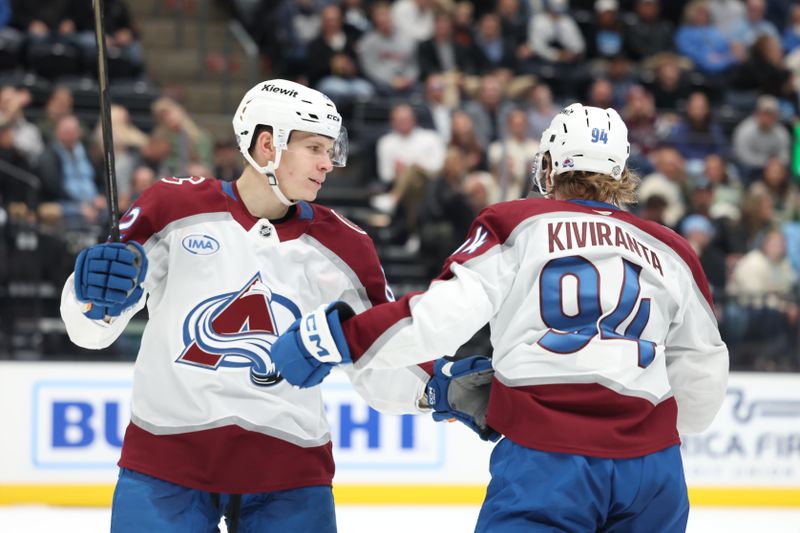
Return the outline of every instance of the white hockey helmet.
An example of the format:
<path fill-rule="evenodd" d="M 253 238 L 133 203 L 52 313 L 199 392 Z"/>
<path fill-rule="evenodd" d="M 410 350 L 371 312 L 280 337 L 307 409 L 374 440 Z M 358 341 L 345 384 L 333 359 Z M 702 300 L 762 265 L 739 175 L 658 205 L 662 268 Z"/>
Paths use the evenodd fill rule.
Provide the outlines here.
<path fill-rule="evenodd" d="M 545 177 L 546 169 L 542 167 L 544 154 L 549 152 L 551 163 L 551 179 L 560 174 L 573 171 L 583 171 L 609 175 L 616 180 L 621 179 L 630 151 L 626 125 L 614 109 L 604 109 L 573 103 L 556 115 L 542 135 L 539 151 L 536 155 L 533 170 L 534 183 L 542 194 L 547 194 L 545 187 Z"/>
<path fill-rule="evenodd" d="M 259 83 L 248 91 L 242 99 L 233 118 L 233 127 L 239 149 L 250 165 L 267 176 L 269 183 L 279 200 L 286 205 L 292 205 L 296 203 L 285 196 L 279 187 L 275 169 L 279 168 L 282 152 L 288 145 L 290 134 L 294 131 L 310 132 L 334 139 L 334 144 L 331 159 L 333 166 L 342 167 L 346 165 L 348 144 L 346 129 L 342 125 L 341 117 L 332 101 L 323 93 L 291 81 L 280 79 L 274 79 Z M 260 124 L 272 127 L 275 150 L 275 158 L 264 166 L 258 165 L 249 152 L 255 131 Z"/>

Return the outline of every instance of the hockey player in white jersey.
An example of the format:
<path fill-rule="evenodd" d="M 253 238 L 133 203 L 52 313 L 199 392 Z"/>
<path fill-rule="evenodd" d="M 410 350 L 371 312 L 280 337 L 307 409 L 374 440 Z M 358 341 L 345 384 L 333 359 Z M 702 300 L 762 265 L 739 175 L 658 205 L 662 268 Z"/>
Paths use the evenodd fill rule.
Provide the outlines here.
<path fill-rule="evenodd" d="M 708 283 L 695 254 L 685 240 L 667 228 L 638 218 L 619 207 L 634 200 L 638 178 L 625 167 L 629 152 L 626 126 L 615 111 L 573 104 L 557 114 L 542 137 L 534 179 L 548 198 L 519 200 L 492 205 L 477 216 L 467 240 L 447 261 L 443 272 L 426 291 L 374 308 L 337 324 L 313 314 L 297 322 L 273 347 L 272 358 L 286 380 L 302 385 L 312 373 L 318 380 L 336 360 L 360 368 L 399 367 L 452 352 L 488 321 L 490 325 L 495 374 L 488 411 L 488 424 L 506 436 L 493 451 L 490 468 L 492 477 L 477 525 L 477 532 L 531 531 L 684 532 L 689 506 L 679 449 L 679 434 L 701 432 L 711 423 L 725 395 L 729 355 L 717 328 Z M 342 329 L 345 338 L 332 338 L 326 333 L 329 326 Z"/>
<path fill-rule="evenodd" d="M 119 336 L 132 316 L 147 304 L 149 316 L 135 365 L 131 420 L 123 441 L 119 475 L 112 506 L 112 531 L 141 533 L 213 531 L 224 514 L 230 531 L 331 532 L 336 530 L 331 483 L 334 471 L 329 429 L 319 388 L 300 390 L 283 381 L 270 359 L 270 349 L 278 335 L 303 314 L 330 300 L 341 300 L 358 312 L 392 299 L 370 237 L 359 228 L 330 209 L 311 204 L 333 166 L 345 164 L 347 137 L 335 106 L 322 93 L 283 79 L 256 84 L 243 98 L 232 121 L 237 141 L 248 166 L 235 183 L 197 177 L 163 179 L 146 191 L 121 219 L 122 242 L 100 244 L 82 251 L 62 293 L 61 313 L 71 340 L 87 349 L 107 347 Z M 356 389 L 374 408 L 395 413 L 419 412 L 430 374 L 413 364 L 400 370 L 347 370 Z M 487 376 L 487 360 L 473 357 L 454 379 Z M 484 416 L 477 424 L 464 412 L 454 414 L 487 437 Z M 445 389 L 454 383 L 452 376 L 439 373 L 432 382 Z M 471 409 L 480 410 L 480 400 L 472 400 Z"/>

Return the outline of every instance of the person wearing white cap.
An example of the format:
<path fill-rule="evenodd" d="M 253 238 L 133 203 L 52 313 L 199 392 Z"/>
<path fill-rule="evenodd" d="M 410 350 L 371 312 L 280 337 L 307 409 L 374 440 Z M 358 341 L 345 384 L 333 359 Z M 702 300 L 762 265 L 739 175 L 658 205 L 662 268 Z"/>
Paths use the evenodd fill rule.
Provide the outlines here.
<path fill-rule="evenodd" d="M 779 121 L 779 102 L 774 96 L 762 95 L 757 99 L 754 112 L 747 118 L 737 125 L 733 133 L 733 155 L 747 178 L 754 178 L 761 172 L 770 158 L 776 157 L 785 164 L 789 163 L 790 156 L 791 140 L 790 134 Z"/>

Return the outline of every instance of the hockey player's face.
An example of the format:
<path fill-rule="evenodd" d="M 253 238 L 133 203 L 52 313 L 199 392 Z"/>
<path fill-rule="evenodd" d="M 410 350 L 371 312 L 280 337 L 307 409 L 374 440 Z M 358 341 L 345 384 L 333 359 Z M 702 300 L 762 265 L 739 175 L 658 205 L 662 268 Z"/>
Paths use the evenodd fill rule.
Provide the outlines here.
<path fill-rule="evenodd" d="M 327 175 L 333 168 L 331 157 L 334 143 L 333 139 L 320 135 L 303 132 L 294 132 L 288 145 L 282 156 L 280 165 L 277 171 L 280 184 L 287 196 L 295 200 L 314 201 Z"/>

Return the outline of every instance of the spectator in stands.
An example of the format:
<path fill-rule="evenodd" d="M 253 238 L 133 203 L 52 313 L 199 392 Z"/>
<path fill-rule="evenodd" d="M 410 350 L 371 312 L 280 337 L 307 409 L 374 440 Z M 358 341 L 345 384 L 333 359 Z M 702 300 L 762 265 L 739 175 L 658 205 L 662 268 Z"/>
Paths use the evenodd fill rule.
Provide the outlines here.
<path fill-rule="evenodd" d="M 439 13 L 435 19 L 433 37 L 420 43 L 417 50 L 419 67 L 421 76 L 426 79 L 433 73 L 452 73 L 458 76 L 464 73 L 471 73 L 475 71 L 474 62 L 469 48 L 454 41 L 452 17 L 446 13 Z"/>
<path fill-rule="evenodd" d="M 454 29 L 454 40 L 459 44 L 466 47 L 471 47 L 473 40 L 474 4 L 468 0 L 458 0 L 455 4 L 452 16 Z"/>
<path fill-rule="evenodd" d="M 770 158 L 777 157 L 784 165 L 789 163 L 791 140 L 789 133 L 778 121 L 779 105 L 775 96 L 763 95 L 757 99 L 755 111 L 747 118 L 737 125 L 733 133 L 733 154 L 743 173 L 746 180 L 751 181 L 761 173 Z"/>
<path fill-rule="evenodd" d="M 319 35 L 321 25 L 320 11 L 328 2 L 324 0 L 262 0 L 254 16 L 262 29 L 257 30 L 256 40 L 277 65 L 279 69 L 284 70 L 291 75 L 304 74 L 308 44 Z"/>
<path fill-rule="evenodd" d="M 596 0 L 594 4 L 595 18 L 594 23 L 589 28 L 589 34 L 586 40 L 586 57 L 591 60 L 602 59 L 608 60 L 623 53 L 624 39 L 624 32 L 622 23 L 619 16 L 619 5 L 617 0 Z"/>
<path fill-rule="evenodd" d="M 488 74 L 481 79 L 478 98 L 465 103 L 463 109 L 470 117 L 474 125 L 474 129 L 481 147 L 485 150 L 490 143 L 501 137 L 507 114 L 513 107 L 512 103 L 503 99 L 503 89 L 498 78 Z"/>
<path fill-rule="evenodd" d="M 648 87 L 653 95 L 657 109 L 671 112 L 675 112 L 678 108 L 689 96 L 690 90 L 686 75 L 681 66 L 679 57 L 671 53 L 664 53 L 655 58 L 655 78 L 652 84 Z"/>
<path fill-rule="evenodd" d="M 728 70 L 744 58 L 744 51 L 733 47 L 720 31 L 711 22 L 707 2 L 700 0 L 694 0 L 686 6 L 683 23 L 679 27 L 675 37 L 676 48 L 678 52 L 692 60 L 699 71 L 712 76 L 720 74 Z"/>
<path fill-rule="evenodd" d="M 12 18 L 11 25 L 25 33 L 33 40 L 56 39 L 60 36 L 71 36 L 75 31 L 75 20 L 82 16 L 82 12 L 87 7 L 79 2 L 56 2 L 45 0 L 11 0 L 11 7 Z"/>
<path fill-rule="evenodd" d="M 529 39 L 528 43 L 536 58 L 552 64 L 574 64 L 582 58 L 585 52 L 586 46 L 584 38 L 574 19 L 569 13 L 568 0 L 545 0 L 545 11 L 535 14 L 530 21 L 528 32 Z"/>
<path fill-rule="evenodd" d="M 81 141 L 82 130 L 79 120 L 73 115 L 66 115 L 57 122 L 53 140 L 46 148 L 40 158 L 38 175 L 42 178 L 44 199 L 60 202 L 66 220 L 78 225 L 89 224 L 101 224 L 106 216 L 106 205 L 105 196 L 101 194 L 102 186 L 98 181 L 99 175 L 95 170 L 84 146 Z"/>
<path fill-rule="evenodd" d="M 686 159 L 691 173 L 698 173 L 702 166 L 702 161 L 707 155 L 715 153 L 724 155 L 728 151 L 727 140 L 720 125 L 713 120 L 709 100 L 705 93 L 697 91 L 690 94 L 687 104 L 685 115 L 671 130 L 667 139 L 681 154 Z"/>
<path fill-rule="evenodd" d="M 528 18 L 522 8 L 519 0 L 497 0 L 496 12 L 500 18 L 502 29 L 502 34 L 511 44 L 518 59 L 527 59 L 526 52 L 528 46 L 525 46 L 528 36 Z"/>
<path fill-rule="evenodd" d="M 787 103 L 791 102 L 790 106 L 796 109 L 796 93 L 791 71 L 785 66 L 785 59 L 781 45 L 776 36 L 766 35 L 760 35 L 752 46 L 747 60 L 736 69 L 732 84 L 736 89 L 756 91 L 762 94 L 768 94 L 780 98 L 786 99 Z"/>
<path fill-rule="evenodd" d="M 746 8 L 745 17 L 735 19 L 728 33 L 723 33 L 730 42 L 739 44 L 745 48 L 751 47 L 760 36 L 769 36 L 778 39 L 779 33 L 776 27 L 769 21 L 764 18 L 766 9 L 765 0 L 746 0 Z"/>
<path fill-rule="evenodd" d="M 525 70 L 540 75 L 548 74 L 559 83 L 559 94 L 574 94 L 575 90 L 573 85 L 585 76 L 580 62 L 584 55 L 586 46 L 583 35 L 574 19 L 568 12 L 568 0 L 545 0 L 546 11 L 534 15 L 530 21 L 528 33 L 528 45 L 532 52 L 532 59 L 527 62 Z"/>
<path fill-rule="evenodd" d="M 734 26 L 745 20 L 746 12 L 745 2 L 742 0 L 709 0 L 707 5 L 710 15 L 711 22 L 724 36 L 728 36 L 732 33 Z"/>
<path fill-rule="evenodd" d="M 130 196 L 130 188 L 134 169 L 141 164 L 141 150 L 148 141 L 148 136 L 132 123 L 127 109 L 119 105 L 111 105 L 111 120 L 113 135 L 115 166 L 119 198 Z M 103 144 L 101 124 L 98 122 L 93 134 L 90 148 L 91 152 L 91 157 L 95 162 L 95 167 L 102 167 L 105 150 Z"/>
<path fill-rule="evenodd" d="M 608 59 L 605 69 L 607 74 L 607 78 L 611 85 L 612 93 L 613 108 L 619 110 L 623 109 L 627 98 L 628 92 L 635 86 L 639 85 L 639 77 L 633 72 L 630 60 L 621 53 Z"/>
<path fill-rule="evenodd" d="M 588 105 L 602 108 L 600 109 L 611 108 L 615 108 L 614 95 L 614 89 L 612 84 L 607 78 L 603 77 L 594 80 L 589 87 L 587 98 Z"/>
<path fill-rule="evenodd" d="M 391 187 L 388 192 L 376 195 L 371 200 L 371 206 L 386 213 L 395 215 L 395 223 L 402 216 L 400 235 L 407 235 L 406 248 L 409 252 L 416 252 L 421 244 L 417 232 L 418 220 L 418 211 L 428 183 L 441 171 L 445 156 L 445 146 L 435 131 L 417 128 L 413 111 L 408 104 L 399 104 L 392 109 L 391 117 L 392 131 L 379 138 L 377 145 L 377 159 L 379 175 L 385 187 Z M 400 209 L 394 213 L 398 205 Z"/>
<path fill-rule="evenodd" d="M 365 99 L 371 97 L 375 92 L 373 86 L 361 76 L 357 66 L 356 45 L 355 39 L 345 31 L 343 26 L 341 8 L 334 3 L 323 8 L 320 13 L 321 29 L 319 36 L 308 44 L 308 59 L 306 63 L 306 70 L 310 84 L 336 101 L 343 99 L 361 98 Z"/>
<path fill-rule="evenodd" d="M 167 173 L 174 176 L 184 176 L 189 174 L 189 165 L 196 162 L 207 168 L 213 168 L 212 142 L 208 134 L 199 128 L 180 105 L 169 97 L 161 97 L 153 103 L 152 108 L 153 114 L 157 124 L 152 134 L 154 138 L 169 141 L 170 150 L 163 164 Z"/>
<path fill-rule="evenodd" d="M 508 113 L 506 123 L 506 136 L 493 142 L 488 148 L 487 155 L 490 170 L 497 181 L 500 191 L 500 201 L 519 199 L 528 193 L 532 162 L 533 158 L 538 151 L 539 143 L 529 135 L 526 113 L 520 109 L 515 109 Z"/>
<path fill-rule="evenodd" d="M 777 222 L 800 221 L 800 189 L 796 183 L 792 183 L 789 179 L 788 168 L 786 164 L 775 156 L 768 160 L 759 181 L 764 184 L 773 202 L 774 217 Z"/>
<path fill-rule="evenodd" d="M 791 8 L 790 17 L 783 32 L 781 43 L 784 51 L 787 55 L 800 46 L 800 5 L 794 4 Z"/>
<path fill-rule="evenodd" d="M 216 178 L 225 181 L 235 181 L 241 174 L 243 170 L 241 154 L 235 143 L 231 140 L 227 141 L 222 141 L 215 143 L 214 150 L 214 166 L 212 174 Z"/>
<path fill-rule="evenodd" d="M 433 0 L 395 0 L 391 7 L 391 15 L 396 29 L 399 33 L 414 38 L 418 43 L 432 38 L 434 31 L 434 21 L 435 17 L 433 7 Z"/>
<path fill-rule="evenodd" d="M 45 105 L 44 116 L 37 124 L 45 142 L 52 140 L 56 124 L 62 117 L 73 114 L 73 96 L 71 91 L 68 87 L 61 85 L 56 85 L 53 89 Z"/>
<path fill-rule="evenodd" d="M 635 4 L 635 20 L 626 26 L 625 33 L 625 48 L 630 58 L 636 61 L 640 61 L 651 58 L 662 52 L 668 51 L 673 48 L 673 40 L 674 28 L 670 22 L 659 17 L 659 0 L 637 0 Z"/>
<path fill-rule="evenodd" d="M 516 54 L 512 42 L 506 39 L 502 32 L 501 19 L 495 12 L 486 12 L 479 18 L 473 40 L 472 55 L 476 64 L 476 71 L 478 75 L 492 74 L 499 70 L 504 70 L 512 72 L 516 69 Z"/>
<path fill-rule="evenodd" d="M 685 213 L 690 189 L 689 181 L 685 167 L 685 162 L 680 153 L 673 147 L 666 145 L 659 148 L 654 155 L 654 163 L 655 171 L 643 178 L 639 190 L 639 195 L 642 200 L 654 195 L 661 196 L 667 203 L 663 213 L 663 223 L 670 227 L 675 228 Z"/>
<path fill-rule="evenodd" d="M 23 202 L 32 208 L 38 203 L 38 192 L 39 178 L 33 174 L 33 170 L 25 154 L 18 148 L 16 138 L 17 132 L 14 121 L 6 117 L 0 115 L 0 160 L 12 167 L 0 166 L 0 204 L 8 204 L 14 202 Z"/>
<path fill-rule="evenodd" d="M 465 179 L 462 189 L 474 213 L 478 213 L 487 207 L 499 201 L 499 190 L 496 182 L 488 172 L 480 171 L 475 171 L 468 174 Z"/>
<path fill-rule="evenodd" d="M 628 128 L 628 135 L 630 146 L 630 154 L 627 165 L 637 170 L 640 174 L 646 174 L 652 171 L 652 166 L 648 158 L 649 154 L 656 149 L 660 142 L 658 131 L 658 116 L 653 96 L 645 89 L 638 85 L 631 88 L 628 92 L 625 106 L 621 115 Z"/>
<path fill-rule="evenodd" d="M 377 158 L 378 176 L 381 182 L 387 186 L 391 186 L 399 175 L 405 170 L 413 166 L 418 166 L 431 175 L 441 170 L 445 154 L 445 145 L 435 131 L 417 127 L 413 109 L 407 104 L 399 104 L 392 108 L 390 121 L 392 130 L 378 139 L 376 150 Z"/>
<path fill-rule="evenodd" d="M 104 23 L 109 51 L 110 64 L 109 69 L 116 79 L 127 78 L 135 78 L 141 75 L 144 69 L 144 58 L 142 45 L 138 38 L 134 22 L 124 0 L 103 0 L 104 16 Z M 75 41 L 81 49 L 86 65 L 96 61 L 97 51 L 93 11 L 82 6 L 75 13 Z M 115 61 L 118 55 L 123 62 Z"/>
<path fill-rule="evenodd" d="M 714 181 L 706 177 L 705 173 L 695 178 L 693 187 L 690 193 L 690 202 L 691 212 L 688 216 L 699 214 L 711 221 L 714 227 L 714 236 L 712 244 L 727 261 L 736 261 L 738 255 L 744 251 L 743 238 L 743 231 L 740 222 L 741 215 L 739 205 L 734 206 L 718 203 L 717 198 L 720 188 L 724 188 L 724 185 L 720 186 Z M 722 159 L 715 154 L 706 158 L 705 168 L 713 173 L 714 162 Z M 724 282 L 720 287 L 724 288 Z M 679 227 L 683 224 L 682 220 Z"/>
<path fill-rule="evenodd" d="M 528 92 L 527 102 L 529 129 L 529 135 L 535 139 L 539 139 L 544 130 L 548 127 L 551 121 L 559 112 L 559 108 L 555 105 L 550 87 L 544 83 L 540 83 L 532 87 Z"/>
<path fill-rule="evenodd" d="M 364 73 L 381 93 L 389 95 L 406 93 L 412 90 L 419 77 L 419 69 L 416 58 L 416 42 L 412 37 L 403 34 L 395 29 L 390 6 L 385 2 L 379 1 L 371 5 L 371 12 L 374 29 L 366 33 L 359 42 L 357 51 L 361 68 Z"/>
<path fill-rule="evenodd" d="M 120 197 L 120 207 L 123 211 L 137 200 L 143 192 L 158 181 L 157 177 L 151 168 L 143 165 L 136 168 L 132 174 L 128 197 Z"/>
<path fill-rule="evenodd" d="M 692 214 L 683 219 L 680 226 L 681 233 L 696 253 L 699 259 L 711 287 L 713 295 L 722 294 L 725 289 L 727 278 L 727 269 L 725 255 L 718 247 L 713 244 L 715 233 L 714 225 L 706 216 L 699 214 Z"/>
<path fill-rule="evenodd" d="M 419 113 L 419 123 L 421 127 L 435 130 L 445 144 L 449 143 L 451 134 L 452 124 L 451 116 L 454 108 L 446 102 L 446 90 L 445 77 L 441 74 L 431 74 L 425 79 L 424 99 L 423 106 Z"/>
<path fill-rule="evenodd" d="M 27 121 L 24 114 L 24 110 L 31 102 L 31 93 L 26 89 L 17 89 L 11 85 L 0 88 L 0 113 L 4 119 L 14 131 L 14 138 L 15 148 L 26 157 L 28 166 L 35 167 L 38 162 L 38 158 L 44 149 L 44 143 L 39 129 L 33 124 Z"/>
<path fill-rule="evenodd" d="M 358 40 L 365 33 L 372 28 L 370 18 L 363 4 L 363 0 L 342 0 L 341 4 L 345 29 L 350 33 Z"/>
<path fill-rule="evenodd" d="M 458 148 L 464 154 L 467 172 L 486 169 L 487 167 L 485 152 L 478 139 L 472 119 L 469 114 L 463 111 L 456 111 L 452 116 L 452 131 L 450 137 L 449 147 Z"/>
<path fill-rule="evenodd" d="M 733 175 L 724 158 L 718 154 L 709 154 L 704 161 L 703 178 L 711 183 L 714 188 L 714 196 L 710 211 L 713 217 L 727 217 L 737 221 L 741 218 L 741 207 L 744 195 L 741 183 L 737 177 Z"/>
<path fill-rule="evenodd" d="M 641 219 L 667 226 L 664 217 L 665 213 L 668 207 L 668 202 L 662 194 L 658 193 L 654 193 L 647 195 L 639 194 L 639 208 L 637 214 Z"/>
<path fill-rule="evenodd" d="M 757 181 L 748 188 L 742 206 L 742 231 L 745 250 L 749 250 L 757 246 L 760 240 L 769 229 L 775 226 L 776 220 L 773 201 L 770 192 L 762 182 Z"/>
<path fill-rule="evenodd" d="M 465 240 L 471 222 L 476 215 L 462 189 L 466 173 L 464 153 L 455 148 L 448 148 L 441 174 L 428 184 L 419 212 L 419 229 L 421 257 L 429 269 L 429 274 L 434 277 L 440 269 L 443 260 Z"/>
<path fill-rule="evenodd" d="M 784 236 L 779 229 L 772 228 L 765 233 L 759 247 L 747 253 L 735 266 L 726 290 L 734 303 L 727 309 L 728 332 L 735 344 L 744 341 L 759 342 L 755 364 L 760 370 L 786 366 L 785 358 L 797 359 L 793 348 L 798 320 L 797 288 L 798 276 L 786 256 Z"/>

